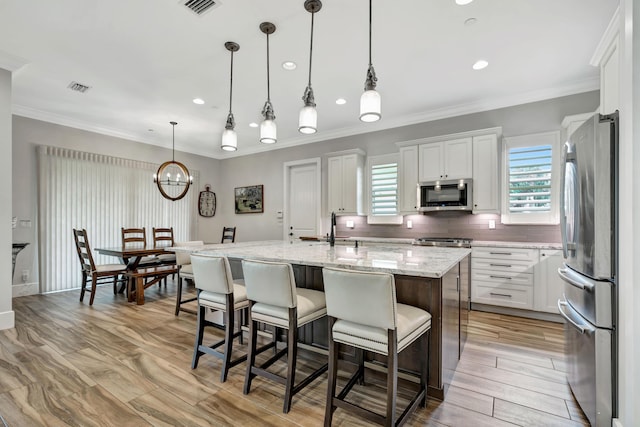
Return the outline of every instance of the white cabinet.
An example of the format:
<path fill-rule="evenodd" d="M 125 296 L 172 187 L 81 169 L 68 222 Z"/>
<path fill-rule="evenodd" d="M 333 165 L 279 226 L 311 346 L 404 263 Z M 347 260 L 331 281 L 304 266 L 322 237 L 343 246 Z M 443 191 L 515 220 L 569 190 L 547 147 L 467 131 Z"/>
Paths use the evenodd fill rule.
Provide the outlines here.
<path fill-rule="evenodd" d="M 364 176 L 364 152 L 361 150 L 348 150 L 339 155 L 331 155 L 328 159 L 328 189 L 327 193 L 328 199 L 328 212 L 333 212 L 340 214 L 360 215 L 364 214 L 363 192 Z"/>
<path fill-rule="evenodd" d="M 500 180 L 499 153 L 498 139 L 496 134 L 491 134 L 473 137 L 473 213 L 500 213 L 500 197 L 499 184 Z"/>
<path fill-rule="evenodd" d="M 532 249 L 497 247 L 473 247 L 472 252 L 472 274 L 471 297 L 472 303 L 477 303 L 532 310 L 534 306 L 534 267 L 538 260 L 538 249 Z"/>
<path fill-rule="evenodd" d="M 562 298 L 564 283 L 560 278 L 557 271 L 563 264 L 562 250 L 556 250 L 542 249 L 540 252 L 539 262 L 534 271 L 535 278 L 534 282 L 535 294 L 534 310 L 558 314 L 557 301 Z"/>
<path fill-rule="evenodd" d="M 398 180 L 399 202 L 399 211 L 404 214 L 417 213 L 418 209 L 417 203 L 418 179 L 418 146 L 400 147 L 399 173 Z"/>
<path fill-rule="evenodd" d="M 620 96 L 619 46 L 620 32 L 620 15 L 618 9 L 614 14 L 594 53 L 590 63 L 600 68 L 600 114 L 610 114 L 619 109 L 620 104 L 619 100 Z"/>
<path fill-rule="evenodd" d="M 419 147 L 419 181 L 424 182 L 441 180 L 460 179 L 472 177 L 472 137 L 467 137 L 458 139 L 422 144 Z"/>

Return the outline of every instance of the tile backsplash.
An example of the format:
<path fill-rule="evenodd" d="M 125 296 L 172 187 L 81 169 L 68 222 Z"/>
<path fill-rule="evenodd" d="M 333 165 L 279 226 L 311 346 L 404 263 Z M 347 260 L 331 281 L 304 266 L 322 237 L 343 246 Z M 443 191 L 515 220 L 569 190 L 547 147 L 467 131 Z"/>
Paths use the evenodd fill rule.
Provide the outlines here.
<path fill-rule="evenodd" d="M 473 214 L 461 212 L 435 212 L 424 215 L 406 215 L 402 225 L 389 225 L 367 224 L 367 216 L 337 216 L 336 235 L 343 236 L 403 238 L 432 237 L 458 237 L 484 241 L 540 242 L 555 243 L 561 242 L 560 225 L 505 225 L 500 223 L 500 214 Z M 489 229 L 489 220 L 495 221 L 495 229 Z M 346 226 L 347 221 L 353 221 L 353 229 Z M 407 221 L 411 221 L 413 228 L 407 228 Z"/>

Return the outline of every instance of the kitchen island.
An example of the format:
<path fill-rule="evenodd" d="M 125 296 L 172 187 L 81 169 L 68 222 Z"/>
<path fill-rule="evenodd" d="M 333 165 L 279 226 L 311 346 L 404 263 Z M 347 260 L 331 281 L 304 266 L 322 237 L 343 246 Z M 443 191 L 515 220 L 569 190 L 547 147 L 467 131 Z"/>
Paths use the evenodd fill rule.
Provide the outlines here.
<path fill-rule="evenodd" d="M 429 395 L 442 400 L 451 375 L 456 366 L 466 337 L 467 308 L 467 298 L 460 295 L 469 290 L 470 249 L 460 248 L 423 247 L 399 244 L 360 245 L 356 247 L 349 245 L 337 245 L 333 247 L 323 242 L 306 242 L 264 241 L 194 247 L 175 247 L 170 250 L 222 255 L 229 257 L 234 278 L 242 278 L 241 259 L 287 262 L 292 263 L 297 287 L 323 290 L 322 267 L 328 266 L 363 271 L 375 271 L 391 273 L 395 277 L 397 301 L 427 310 L 432 316 L 432 325 L 430 343 L 430 358 Z M 327 321 L 321 319 L 300 329 L 300 341 L 312 347 L 327 348 Z M 417 371 L 422 357 L 415 342 L 399 355 L 399 365 L 402 370 Z M 385 360 L 372 353 L 366 359 L 376 365 Z M 345 353 L 344 357 L 355 361 L 355 353 Z"/>

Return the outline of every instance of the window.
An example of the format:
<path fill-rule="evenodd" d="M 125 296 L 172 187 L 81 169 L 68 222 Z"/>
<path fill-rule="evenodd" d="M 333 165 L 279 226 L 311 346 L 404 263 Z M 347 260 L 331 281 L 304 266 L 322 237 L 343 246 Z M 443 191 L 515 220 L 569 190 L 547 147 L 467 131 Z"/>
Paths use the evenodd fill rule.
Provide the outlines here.
<path fill-rule="evenodd" d="M 504 177 L 502 222 L 506 224 L 557 224 L 559 219 L 558 212 L 558 187 L 557 182 L 559 155 L 559 132 L 554 132 L 544 133 L 505 138 L 504 153 Z"/>
<path fill-rule="evenodd" d="M 392 154 L 388 155 L 376 156 L 369 157 L 368 161 L 369 181 L 369 214 L 367 222 L 371 224 L 380 223 L 391 223 L 393 224 L 402 223 L 402 216 L 398 215 L 398 158 L 397 154 Z"/>

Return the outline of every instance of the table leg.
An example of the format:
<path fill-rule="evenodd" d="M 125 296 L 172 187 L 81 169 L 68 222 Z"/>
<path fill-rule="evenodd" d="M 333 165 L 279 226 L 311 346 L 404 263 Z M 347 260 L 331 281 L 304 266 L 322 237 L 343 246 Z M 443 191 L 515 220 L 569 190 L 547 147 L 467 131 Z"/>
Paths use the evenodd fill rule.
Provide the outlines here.
<path fill-rule="evenodd" d="M 142 277 L 137 277 L 136 280 L 136 304 L 139 305 L 143 305 L 144 303 L 144 278 Z"/>

